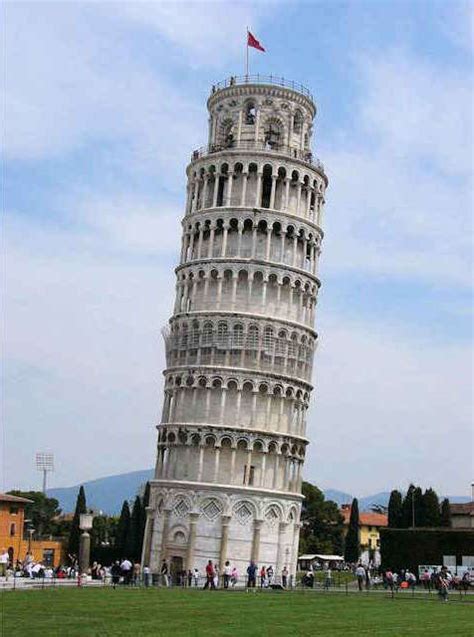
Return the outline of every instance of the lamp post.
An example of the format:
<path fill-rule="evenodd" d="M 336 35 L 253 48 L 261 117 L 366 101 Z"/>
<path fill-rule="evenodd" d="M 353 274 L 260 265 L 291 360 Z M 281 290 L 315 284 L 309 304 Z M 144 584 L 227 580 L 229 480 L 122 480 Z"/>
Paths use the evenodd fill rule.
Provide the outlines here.
<path fill-rule="evenodd" d="M 90 544 L 91 540 L 89 532 L 92 528 L 93 524 L 93 514 L 89 513 L 80 514 L 79 528 L 84 532 L 80 536 L 79 559 L 79 574 L 81 575 L 87 572 L 90 560 Z"/>

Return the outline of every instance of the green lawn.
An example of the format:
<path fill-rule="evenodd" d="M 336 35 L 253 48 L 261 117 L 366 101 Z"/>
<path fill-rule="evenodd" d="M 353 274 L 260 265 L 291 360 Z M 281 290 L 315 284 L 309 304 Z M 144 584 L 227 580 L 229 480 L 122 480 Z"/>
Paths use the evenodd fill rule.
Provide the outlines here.
<path fill-rule="evenodd" d="M 222 636 L 265 636 L 314 635 L 375 636 L 430 635 L 463 635 L 470 637 L 474 634 L 474 603 L 452 599 L 449 603 L 441 603 L 437 599 L 423 600 L 406 598 L 392 600 L 383 595 L 366 596 L 301 592 L 292 593 L 158 590 L 154 589 L 90 589 L 63 589 L 1 593 L 2 635 L 87 637 L 132 635 L 138 637 L 151 635 Z"/>

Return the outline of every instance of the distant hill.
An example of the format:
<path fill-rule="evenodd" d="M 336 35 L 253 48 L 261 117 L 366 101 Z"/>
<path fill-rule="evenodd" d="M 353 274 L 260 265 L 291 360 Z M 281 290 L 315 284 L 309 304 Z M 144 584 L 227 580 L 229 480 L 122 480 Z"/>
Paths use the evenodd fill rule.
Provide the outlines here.
<path fill-rule="evenodd" d="M 85 489 L 88 506 L 96 510 L 100 510 L 111 515 L 119 513 L 124 500 L 132 500 L 137 494 L 142 486 L 153 477 L 153 470 L 149 469 L 110 476 L 82 483 Z M 58 499 L 62 512 L 73 512 L 80 484 L 69 487 L 48 489 L 47 495 Z M 369 496 L 359 498 L 359 510 L 364 511 L 370 510 L 371 506 L 378 505 L 387 506 L 390 494 L 389 492 L 382 492 Z M 335 501 L 339 506 L 351 502 L 354 496 L 348 493 L 332 489 L 328 489 L 324 491 L 326 499 Z M 448 496 L 451 502 L 467 502 L 470 498 L 461 496 Z"/>
<path fill-rule="evenodd" d="M 149 469 L 110 476 L 82 483 L 86 493 L 87 506 L 96 510 L 100 510 L 110 515 L 119 513 L 125 499 L 129 500 L 135 497 L 143 484 L 153 477 L 153 470 Z M 76 500 L 80 485 L 70 487 L 47 489 L 47 496 L 57 498 L 63 512 L 74 512 Z"/>

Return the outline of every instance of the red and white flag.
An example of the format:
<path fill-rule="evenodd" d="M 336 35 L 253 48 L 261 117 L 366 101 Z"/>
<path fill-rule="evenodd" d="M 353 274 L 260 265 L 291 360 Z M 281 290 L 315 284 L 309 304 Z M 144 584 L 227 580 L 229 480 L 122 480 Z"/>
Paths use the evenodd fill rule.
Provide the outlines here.
<path fill-rule="evenodd" d="M 250 31 L 247 31 L 248 36 L 247 41 L 247 46 L 250 47 L 254 48 L 260 51 L 265 52 L 264 48 L 260 43 L 252 34 Z"/>

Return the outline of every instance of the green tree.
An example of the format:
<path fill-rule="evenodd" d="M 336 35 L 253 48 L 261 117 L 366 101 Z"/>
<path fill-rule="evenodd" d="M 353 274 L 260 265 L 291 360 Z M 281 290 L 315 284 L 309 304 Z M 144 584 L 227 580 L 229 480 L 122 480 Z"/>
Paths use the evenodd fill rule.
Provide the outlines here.
<path fill-rule="evenodd" d="M 84 487 L 81 485 L 77 497 L 75 510 L 70 530 L 68 545 L 68 554 L 78 556 L 79 553 L 80 537 L 81 532 L 80 527 L 80 514 L 87 513 L 86 498 Z"/>
<path fill-rule="evenodd" d="M 126 554 L 129 558 L 136 561 L 140 559 L 141 547 L 141 540 L 140 533 L 141 529 L 142 507 L 142 502 L 140 496 L 137 495 L 134 502 L 131 515 L 129 531 L 126 544 Z"/>
<path fill-rule="evenodd" d="M 54 518 L 58 516 L 61 512 L 58 500 L 54 498 L 47 497 L 43 492 L 33 491 L 29 491 L 11 490 L 9 494 L 28 499 L 33 501 L 25 506 L 25 520 L 30 520 L 31 527 L 35 529 L 35 538 L 44 535 L 54 534 L 55 530 L 55 523 Z M 23 529 L 19 530 L 22 534 Z"/>
<path fill-rule="evenodd" d="M 357 562 L 359 558 L 360 552 L 359 525 L 359 511 L 357 498 L 354 498 L 352 502 L 348 529 L 345 540 L 345 544 L 344 557 L 346 562 Z"/>
<path fill-rule="evenodd" d="M 422 521 L 422 491 L 420 487 L 416 487 L 411 483 L 403 500 L 402 509 L 402 528 L 408 528 L 421 526 L 420 522 Z"/>
<path fill-rule="evenodd" d="M 402 526 L 403 515 L 402 508 L 402 496 L 399 490 L 392 490 L 389 500 L 388 507 L 388 526 L 391 528 L 401 528 Z"/>
<path fill-rule="evenodd" d="M 131 518 L 129 505 L 126 499 L 123 503 L 120 516 L 118 523 L 116 532 L 115 545 L 118 551 L 120 551 L 122 557 L 126 557 L 126 552 L 129 547 L 128 542 L 128 538 L 130 531 L 130 526 Z"/>
<path fill-rule="evenodd" d="M 141 510 L 140 529 L 139 533 L 140 543 L 140 559 L 144 540 L 146 521 L 147 515 L 146 510 L 149 505 L 150 499 L 150 484 L 148 481 L 145 486 L 143 497 L 141 503 Z"/>
<path fill-rule="evenodd" d="M 299 551 L 302 553 L 313 552 L 342 554 L 343 544 L 343 519 L 335 502 L 326 500 L 322 491 L 315 486 L 307 482 L 302 483 L 302 492 L 305 497 L 302 504 L 300 540 Z"/>
<path fill-rule="evenodd" d="M 444 498 L 441 504 L 440 521 L 440 525 L 444 527 L 451 527 L 451 516 L 450 503 L 448 498 Z"/>
<path fill-rule="evenodd" d="M 421 519 L 417 526 L 426 527 L 439 527 L 441 518 L 439 500 L 436 493 L 432 488 L 428 488 L 424 493 L 422 497 L 422 506 Z"/>

